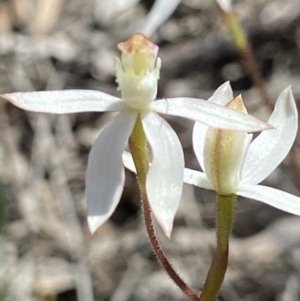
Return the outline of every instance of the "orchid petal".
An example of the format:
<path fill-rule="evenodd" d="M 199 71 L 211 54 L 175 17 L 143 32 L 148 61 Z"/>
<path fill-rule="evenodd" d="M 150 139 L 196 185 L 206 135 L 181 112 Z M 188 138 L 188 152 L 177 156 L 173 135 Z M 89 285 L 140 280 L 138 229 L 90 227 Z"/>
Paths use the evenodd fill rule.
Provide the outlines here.
<path fill-rule="evenodd" d="M 224 129 L 246 131 L 253 132 L 271 128 L 271 126 L 259 120 L 252 116 L 227 108 L 223 106 L 200 99 L 192 98 L 172 98 L 170 99 L 162 99 L 152 103 L 152 109 L 160 113 L 183 117 L 204 123 L 209 126 Z"/>
<path fill-rule="evenodd" d="M 145 133 L 152 150 L 153 157 L 151 165 L 148 172 L 146 183 L 146 188 L 149 201 L 151 207 L 154 215 L 158 221 L 166 235 L 166 236 L 170 237 L 172 230 L 174 217 L 179 205 L 182 192 L 183 182 L 184 159 L 182 147 L 178 138 L 175 132 L 167 122 L 154 112 L 148 112 L 142 116 L 142 121 Z"/>
<path fill-rule="evenodd" d="M 125 150 L 122 154 L 122 158 L 124 166 L 131 171 L 135 173 L 136 173 L 136 169 L 133 159 L 132 154 L 126 151 Z"/>
<path fill-rule="evenodd" d="M 221 9 L 227 13 L 230 13 L 232 10 L 232 1 L 230 0 L 217 0 L 217 2 L 221 8 Z"/>
<path fill-rule="evenodd" d="M 134 126 L 137 117 L 137 113 L 132 111 L 126 110 L 119 114 L 105 126 L 94 143 L 90 152 L 88 162 L 86 180 L 86 193 L 88 205 L 88 221 L 90 229 L 92 233 L 109 218 L 115 209 L 120 199 L 122 193 L 124 181 L 124 169 L 122 159 L 122 153 Z"/>
<path fill-rule="evenodd" d="M 248 198 L 260 201 L 265 203 L 276 208 L 295 215 L 300 215 L 300 198 L 286 192 L 273 188 L 265 186 L 259 185 L 248 185 L 242 184 L 239 188 L 237 192 L 238 195 Z"/>
<path fill-rule="evenodd" d="M 169 17 L 175 10 L 181 1 L 182 0 L 156 0 L 153 5 L 150 11 L 145 20 L 141 30 L 139 31 L 141 32 L 147 36 L 152 36 L 160 25 L 166 21 Z"/>
<path fill-rule="evenodd" d="M 1 95 L 4 98 L 16 106 L 26 110 L 37 112 L 61 114 L 66 113 L 89 112 L 118 111 L 123 110 L 127 107 L 126 103 L 119 98 L 110 95 L 100 91 L 88 90 L 65 90 L 61 91 L 52 91 L 30 92 L 19 92 Z"/>
<path fill-rule="evenodd" d="M 268 121 L 269 124 L 273 125 L 275 129 L 262 132 L 250 145 L 245 161 L 242 174 L 242 181 L 246 183 L 253 184 L 259 183 L 263 180 L 279 165 L 289 152 L 295 139 L 298 126 L 298 115 L 296 105 L 290 88 L 286 88 L 279 96 L 273 112 Z"/>
<path fill-rule="evenodd" d="M 197 171 L 187 168 L 185 168 L 184 171 L 184 182 L 198 187 L 210 190 L 214 190 L 213 186 L 212 186 L 204 172 Z"/>
<path fill-rule="evenodd" d="M 185 183 L 209 190 L 213 190 L 213 188 L 206 176 L 205 173 L 187 168 L 184 168 L 184 183 Z M 135 173 L 136 173 L 136 168 L 134 164 L 133 158 L 130 152 L 124 151 L 122 155 L 123 163 L 126 168 Z"/>
<path fill-rule="evenodd" d="M 207 101 L 210 102 L 218 104 L 224 106 L 228 104 L 233 98 L 233 92 L 229 81 L 226 82 L 217 88 L 217 89 L 214 93 Z"/>
<path fill-rule="evenodd" d="M 193 148 L 199 163 L 203 171 L 205 171 L 204 164 L 204 158 L 203 153 L 204 149 L 204 145 L 206 134 L 208 127 L 206 124 L 200 122 L 196 122 L 194 126 L 193 135 Z M 225 106 L 225 105 L 233 99 L 233 93 L 229 82 L 225 82 L 225 83 L 221 85 L 207 101 L 210 102 Z"/>
<path fill-rule="evenodd" d="M 209 127 L 208 126 L 204 124 L 199 122 L 195 122 L 194 128 L 193 131 L 193 139 L 192 137 L 193 142 L 193 146 L 194 152 L 196 156 L 202 170 L 205 171 L 204 162 L 204 145 L 207 131 Z"/>

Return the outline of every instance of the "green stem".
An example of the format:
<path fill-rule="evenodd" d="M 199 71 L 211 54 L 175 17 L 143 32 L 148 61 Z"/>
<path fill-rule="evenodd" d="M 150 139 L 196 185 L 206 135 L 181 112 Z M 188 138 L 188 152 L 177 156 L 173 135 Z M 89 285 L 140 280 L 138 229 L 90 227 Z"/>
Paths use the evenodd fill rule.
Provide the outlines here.
<path fill-rule="evenodd" d="M 217 231 L 217 245 L 213 259 L 200 297 L 200 301 L 215 301 L 219 293 L 227 269 L 229 248 L 229 239 L 234 219 L 234 213 L 236 202 L 236 195 L 223 196 L 219 195 L 217 197 Z"/>
<path fill-rule="evenodd" d="M 137 173 L 137 178 L 140 188 L 143 205 L 143 210 L 145 223 L 149 239 L 155 254 L 158 260 L 161 264 L 167 273 L 170 277 L 181 290 L 188 296 L 191 301 L 199 301 L 199 297 L 182 279 L 174 269 L 161 248 L 160 244 L 158 240 L 153 226 L 151 209 L 148 201 L 146 189 L 146 178 L 149 167 L 149 156 L 147 144 L 147 140 L 144 132 L 140 115 L 139 115 L 136 122 L 132 133 L 129 140 L 129 147 L 136 167 Z"/>
<path fill-rule="evenodd" d="M 228 29 L 231 35 L 235 45 L 238 50 L 251 79 L 253 83 L 257 88 L 265 104 L 268 108 L 272 110 L 273 106 L 268 94 L 266 90 L 254 55 L 246 34 L 241 25 L 232 11 L 225 11 L 219 6 L 221 12 Z"/>
<path fill-rule="evenodd" d="M 146 195 L 146 177 L 148 172 L 149 166 L 149 154 L 147 144 L 147 139 L 144 132 L 140 114 L 139 114 L 136 121 L 133 131 L 129 139 L 129 146 L 137 172 L 137 178 L 141 193 L 142 196 Z"/>

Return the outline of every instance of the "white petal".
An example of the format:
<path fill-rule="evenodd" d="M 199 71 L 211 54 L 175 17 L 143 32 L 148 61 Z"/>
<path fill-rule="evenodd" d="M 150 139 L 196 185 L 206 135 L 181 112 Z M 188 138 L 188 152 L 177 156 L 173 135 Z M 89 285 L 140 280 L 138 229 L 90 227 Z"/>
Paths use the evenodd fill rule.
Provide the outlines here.
<path fill-rule="evenodd" d="M 296 215 L 300 215 L 300 198 L 298 197 L 283 191 L 269 187 L 260 185 L 241 185 L 238 190 L 237 194 L 241 196 L 260 201 L 286 212 L 291 213 Z"/>
<path fill-rule="evenodd" d="M 135 173 L 136 173 L 136 169 L 131 153 L 130 153 L 126 151 L 124 151 L 122 155 L 123 163 L 126 168 Z"/>
<path fill-rule="evenodd" d="M 196 122 L 194 126 L 193 133 L 193 148 L 199 163 L 203 171 L 205 171 L 204 164 L 203 154 L 204 148 L 204 143 L 208 126 L 205 124 L 200 122 Z M 221 85 L 207 101 L 209 102 L 216 103 L 220 105 L 224 106 L 233 99 L 233 93 L 229 82 L 225 82 L 225 83 Z"/>
<path fill-rule="evenodd" d="M 160 113 L 173 115 L 183 117 L 204 123 L 209 126 L 219 128 L 252 132 L 259 131 L 271 128 L 271 126 L 261 121 L 250 115 L 247 115 L 220 105 L 200 99 L 190 98 L 173 98 L 169 99 L 162 99 L 152 103 L 152 109 Z"/>
<path fill-rule="evenodd" d="M 204 124 L 199 122 L 195 122 L 194 128 L 193 131 L 193 139 L 192 137 L 193 143 L 193 148 L 196 156 L 201 167 L 203 171 L 205 171 L 204 162 L 204 146 L 206 135 L 208 128 L 208 126 Z"/>
<path fill-rule="evenodd" d="M 207 189 L 209 190 L 213 190 L 213 188 L 206 176 L 205 173 L 198 171 L 193 170 L 191 169 L 185 168 L 184 171 L 184 181 L 185 183 L 200 187 L 201 188 Z"/>
<path fill-rule="evenodd" d="M 298 115 L 296 105 L 290 88 L 286 88 L 279 96 L 273 112 L 268 121 L 268 123 L 273 125 L 275 129 L 267 131 L 263 131 L 250 145 L 245 161 L 242 174 L 242 181 L 246 183 L 257 184 L 263 180 L 279 165 L 289 152 L 295 139 L 298 126 Z"/>
<path fill-rule="evenodd" d="M 89 155 L 88 162 L 86 180 L 86 194 L 88 205 L 89 225 L 92 232 L 94 231 L 109 218 L 115 209 L 120 199 L 122 193 L 124 181 L 124 169 L 122 159 L 122 153 L 135 124 L 137 113 L 130 111 L 123 111 L 110 121 L 100 133 L 93 145 Z"/>
<path fill-rule="evenodd" d="M 127 106 L 125 102 L 116 97 L 110 95 L 103 92 L 91 90 L 63 90 L 61 91 L 52 91 L 30 92 L 20 92 L 1 95 L 4 98 L 16 106 L 26 110 L 37 112 L 62 114 L 67 113 L 88 112 L 93 111 L 97 112 L 110 111 L 117 111 L 125 109 Z"/>
<path fill-rule="evenodd" d="M 228 13 L 232 11 L 232 1 L 230 0 L 217 0 L 217 3 L 220 5 L 221 9 Z"/>
<path fill-rule="evenodd" d="M 167 236 L 170 237 L 172 230 L 174 217 L 178 208 L 182 192 L 183 182 L 184 160 L 182 147 L 178 138 L 175 132 L 167 122 L 154 112 L 150 112 L 142 116 L 143 127 L 149 143 L 151 147 L 153 156 L 152 162 L 147 176 L 146 187 L 150 205 L 155 216 Z"/>
<path fill-rule="evenodd" d="M 217 89 L 212 96 L 212 97 L 209 98 L 208 101 L 211 102 L 224 106 L 230 102 L 233 98 L 233 92 L 229 81 L 226 82 L 217 88 Z"/>
<path fill-rule="evenodd" d="M 205 173 L 187 168 L 184 168 L 184 183 L 211 190 L 213 190 L 213 188 L 206 176 Z M 123 161 L 124 166 L 131 171 L 135 173 L 136 173 L 136 169 L 134 163 L 131 153 L 124 151 L 122 155 Z"/>
<path fill-rule="evenodd" d="M 162 23 L 164 23 L 175 10 L 181 1 L 182 0 L 156 0 L 151 9 L 145 20 L 140 32 L 149 37 L 152 36 Z"/>

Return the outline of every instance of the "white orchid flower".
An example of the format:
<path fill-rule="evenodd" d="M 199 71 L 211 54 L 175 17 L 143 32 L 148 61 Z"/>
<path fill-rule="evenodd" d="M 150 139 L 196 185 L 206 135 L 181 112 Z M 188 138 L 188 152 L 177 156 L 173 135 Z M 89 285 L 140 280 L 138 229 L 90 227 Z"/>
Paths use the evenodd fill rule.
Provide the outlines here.
<path fill-rule="evenodd" d="M 178 207 L 182 190 L 184 167 L 183 151 L 178 138 L 174 131 L 166 121 L 159 116 L 156 112 L 188 118 L 202 122 L 210 126 L 245 131 L 258 131 L 269 128 L 270 126 L 250 116 L 201 99 L 183 98 L 163 99 L 154 102 L 157 92 L 157 84 L 161 64 L 161 60 L 157 57 L 158 47 L 141 34 L 136 34 L 128 40 L 119 44 L 119 48 L 122 52 L 121 60 L 117 58 L 115 62 L 117 82 L 122 95 L 122 99 L 107 94 L 99 91 L 83 90 L 74 90 L 18 93 L 6 94 L 2 96 L 15 105 L 26 110 L 40 112 L 57 114 L 96 111 L 96 112 L 119 111 L 120 113 L 109 122 L 100 133 L 93 145 L 88 160 L 86 183 L 86 193 L 88 205 L 88 224 L 92 233 L 109 218 L 115 209 L 121 197 L 124 181 L 124 169 L 122 159 L 122 153 L 139 115 L 149 144 L 152 150 L 153 160 L 147 176 L 146 187 L 150 205 L 155 216 L 168 237 L 171 233 L 174 216 Z"/>
<path fill-rule="evenodd" d="M 280 190 L 258 184 L 266 178 L 283 160 L 289 152 L 296 137 L 298 125 L 298 115 L 296 105 L 290 88 L 286 88 L 279 96 L 276 102 L 274 110 L 267 122 L 274 126 L 273 130 L 263 132 L 250 144 L 252 138 L 252 134 L 246 134 L 241 132 L 213 129 L 197 122 L 195 124 L 193 135 L 193 146 L 200 165 L 204 172 L 195 171 L 185 168 L 184 182 L 207 189 L 212 189 L 223 195 L 234 194 L 263 202 L 279 209 L 293 214 L 300 215 L 300 198 Z M 233 100 L 232 90 L 225 87 L 230 85 L 226 83 L 218 89 L 215 93 L 208 101 L 228 106 L 240 111 L 246 111 L 240 96 Z"/>
<path fill-rule="evenodd" d="M 291 148 L 296 136 L 298 125 L 298 115 L 296 105 L 290 88 L 286 88 L 279 96 L 276 102 L 274 110 L 267 122 L 274 126 L 274 130 L 264 131 L 250 144 L 252 138 L 252 134 L 234 131 L 214 129 L 202 123 L 196 122 L 194 127 L 193 138 L 193 146 L 200 165 L 204 172 L 197 171 L 185 168 L 184 173 L 184 182 L 190 184 L 206 189 L 213 190 L 222 195 L 235 194 L 263 202 L 281 210 L 300 216 L 300 198 L 280 190 L 258 184 L 268 176 L 282 161 L 286 156 Z M 207 102 L 217 103 L 221 105 L 225 105 L 237 110 L 246 112 L 243 102 L 240 96 L 234 99 L 232 91 L 229 83 L 225 83 L 217 89 L 213 96 Z M 129 169 L 135 172 L 134 164 L 130 153 L 126 152 L 122 154 L 124 165 Z"/>

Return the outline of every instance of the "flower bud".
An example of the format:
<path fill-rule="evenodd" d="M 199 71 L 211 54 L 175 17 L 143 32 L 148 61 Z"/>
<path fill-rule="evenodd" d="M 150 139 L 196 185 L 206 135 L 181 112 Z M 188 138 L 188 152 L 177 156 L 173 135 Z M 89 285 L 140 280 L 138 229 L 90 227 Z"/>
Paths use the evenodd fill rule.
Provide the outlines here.
<path fill-rule="evenodd" d="M 253 136 L 244 132 L 232 130 L 227 130 L 217 129 L 209 127 L 206 135 L 204 147 L 204 166 L 207 177 L 213 185 L 214 189 L 221 195 L 228 195 L 234 193 L 240 180 L 241 169 L 243 165 L 246 152 L 252 137 Z M 238 96 L 231 101 L 226 105 L 227 107 L 247 114 L 247 111 L 245 107 L 241 96 Z"/>

